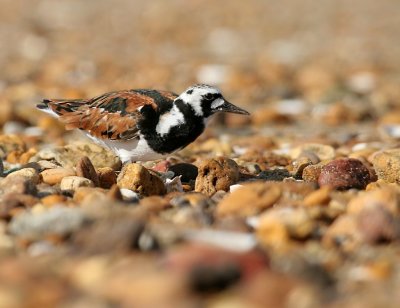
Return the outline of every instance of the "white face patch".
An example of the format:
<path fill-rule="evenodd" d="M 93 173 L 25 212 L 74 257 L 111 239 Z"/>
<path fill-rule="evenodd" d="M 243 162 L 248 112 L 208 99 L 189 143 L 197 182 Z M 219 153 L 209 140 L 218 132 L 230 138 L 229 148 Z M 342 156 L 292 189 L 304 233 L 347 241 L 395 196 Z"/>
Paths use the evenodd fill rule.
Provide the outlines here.
<path fill-rule="evenodd" d="M 212 104 L 211 105 L 211 109 L 216 110 L 216 109 L 224 104 L 224 100 L 220 98 L 219 98 L 215 100 L 214 100 Z"/>
<path fill-rule="evenodd" d="M 183 100 L 183 102 L 187 103 L 187 104 L 191 105 L 197 116 L 202 117 L 203 113 L 202 109 L 201 102 L 203 96 L 209 93 L 211 94 L 215 94 L 220 93 L 218 89 L 210 87 L 191 87 L 180 95 L 179 98 Z M 189 91 L 191 93 L 186 93 Z"/>
<path fill-rule="evenodd" d="M 184 123 L 184 116 L 180 110 L 179 111 L 178 107 L 174 106 L 170 111 L 162 115 L 161 116 L 158 123 L 156 127 L 156 130 L 159 135 L 163 136 L 169 133 L 172 127 L 174 127 Z"/>

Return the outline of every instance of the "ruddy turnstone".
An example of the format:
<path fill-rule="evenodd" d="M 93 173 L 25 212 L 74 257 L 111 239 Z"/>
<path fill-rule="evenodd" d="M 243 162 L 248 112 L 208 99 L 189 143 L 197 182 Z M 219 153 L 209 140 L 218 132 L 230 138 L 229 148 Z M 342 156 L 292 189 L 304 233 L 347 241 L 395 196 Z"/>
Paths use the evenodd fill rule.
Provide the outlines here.
<path fill-rule="evenodd" d="M 64 123 L 67 130 L 80 129 L 89 137 L 96 142 L 112 150 L 121 158 L 122 162 L 155 160 L 164 157 L 185 147 L 196 139 L 204 130 L 210 117 L 219 112 L 226 112 L 249 115 L 248 112 L 228 102 L 217 88 L 201 84 L 192 86 L 179 95 L 172 92 L 146 89 L 127 90 L 111 92 L 89 99 L 66 100 L 62 99 L 44 99 L 42 103 L 37 105 L 38 108 L 55 116 Z"/>

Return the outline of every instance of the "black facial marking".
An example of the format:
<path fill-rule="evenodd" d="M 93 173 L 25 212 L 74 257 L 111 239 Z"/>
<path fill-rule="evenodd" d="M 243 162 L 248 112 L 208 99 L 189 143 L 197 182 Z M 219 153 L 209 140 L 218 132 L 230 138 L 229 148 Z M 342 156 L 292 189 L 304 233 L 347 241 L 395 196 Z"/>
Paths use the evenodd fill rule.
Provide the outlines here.
<path fill-rule="evenodd" d="M 187 94 L 191 95 L 193 93 L 193 89 L 189 89 L 191 90 L 186 91 L 186 95 Z"/>
<path fill-rule="evenodd" d="M 204 95 L 204 99 L 210 101 L 214 99 L 214 95 L 212 93 L 208 93 Z"/>
<path fill-rule="evenodd" d="M 211 109 L 211 106 L 214 101 L 215 100 L 223 97 L 222 96 L 220 93 L 209 93 L 202 97 L 201 104 L 202 109 L 203 113 L 204 116 L 207 117 L 211 116 L 215 111 Z"/>

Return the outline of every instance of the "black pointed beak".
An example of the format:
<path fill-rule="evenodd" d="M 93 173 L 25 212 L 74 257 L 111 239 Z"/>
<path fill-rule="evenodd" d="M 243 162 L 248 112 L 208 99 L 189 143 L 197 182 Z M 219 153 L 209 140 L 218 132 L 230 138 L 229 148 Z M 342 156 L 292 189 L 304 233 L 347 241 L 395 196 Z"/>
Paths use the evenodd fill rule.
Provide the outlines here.
<path fill-rule="evenodd" d="M 249 115 L 251 114 L 247 111 L 241 108 L 236 106 L 229 102 L 225 100 L 224 99 L 224 103 L 218 107 L 216 111 L 223 112 L 241 114 L 245 115 Z"/>

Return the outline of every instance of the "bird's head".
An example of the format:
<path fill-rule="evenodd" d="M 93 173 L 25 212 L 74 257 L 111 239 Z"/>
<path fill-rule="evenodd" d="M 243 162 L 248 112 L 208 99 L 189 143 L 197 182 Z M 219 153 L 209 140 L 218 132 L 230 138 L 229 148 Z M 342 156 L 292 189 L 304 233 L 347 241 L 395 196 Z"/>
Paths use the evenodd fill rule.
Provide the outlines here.
<path fill-rule="evenodd" d="M 235 113 L 240 114 L 249 115 L 249 112 L 234 105 L 228 102 L 222 95 L 219 89 L 211 86 L 202 84 L 198 84 L 190 87 L 181 94 L 178 98 L 191 107 L 194 111 L 196 115 L 202 117 L 207 118 L 214 114 L 218 112 L 222 112 Z"/>

